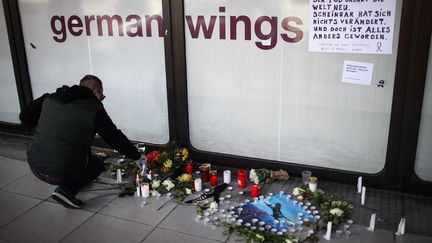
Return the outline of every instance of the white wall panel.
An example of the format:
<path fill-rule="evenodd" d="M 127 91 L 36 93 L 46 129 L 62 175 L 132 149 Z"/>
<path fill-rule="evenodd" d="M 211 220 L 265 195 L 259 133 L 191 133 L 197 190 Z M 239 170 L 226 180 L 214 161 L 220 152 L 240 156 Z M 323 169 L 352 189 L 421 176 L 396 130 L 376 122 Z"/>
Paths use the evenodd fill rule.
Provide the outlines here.
<path fill-rule="evenodd" d="M 0 2 L 0 67 L 0 122 L 20 123 L 18 116 L 20 112 L 20 109 L 18 96 L 15 78 L 12 60 L 9 43 L 7 27 L 6 26 L 4 11 L 2 2 Z"/>
<path fill-rule="evenodd" d="M 167 99 L 165 68 L 164 37 L 158 35 L 158 26 L 156 22 L 152 22 L 152 36 L 146 36 L 146 15 L 163 17 L 161 0 L 142 1 L 136 0 L 119 1 L 115 0 L 82 0 L 78 1 L 58 0 L 46 0 L 42 1 L 20 0 L 19 5 L 32 87 L 34 96 L 38 97 L 46 92 L 54 92 L 56 88 L 64 84 L 70 85 L 77 84 L 84 75 L 91 74 L 98 76 L 104 84 L 104 93 L 107 97 L 103 102 L 108 113 L 116 124 L 129 138 L 156 144 L 166 143 L 169 139 Z M 143 36 L 132 36 L 127 34 L 127 28 L 140 23 L 130 15 L 136 15 L 141 18 L 144 32 Z M 107 22 L 101 22 L 99 29 L 97 19 L 106 15 L 110 17 L 118 15 L 122 22 L 120 29 L 117 21 L 112 22 L 112 36 L 109 35 L 109 28 Z M 54 28 L 51 27 L 51 21 L 54 16 Z M 136 33 L 138 28 L 129 31 Z"/>

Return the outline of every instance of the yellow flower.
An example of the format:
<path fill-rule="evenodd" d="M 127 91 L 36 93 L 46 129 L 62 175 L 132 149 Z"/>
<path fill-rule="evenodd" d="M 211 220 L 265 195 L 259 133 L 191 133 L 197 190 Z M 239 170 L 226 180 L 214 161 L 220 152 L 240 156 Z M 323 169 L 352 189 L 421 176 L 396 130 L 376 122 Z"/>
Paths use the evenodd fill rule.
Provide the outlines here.
<path fill-rule="evenodd" d="M 170 168 L 168 167 L 162 167 L 161 170 L 162 173 L 168 173 L 170 170 Z"/>
<path fill-rule="evenodd" d="M 171 168 L 173 163 L 172 164 L 172 160 L 170 159 L 168 159 L 164 162 L 163 166 L 167 168 Z"/>
<path fill-rule="evenodd" d="M 185 148 L 183 148 L 182 153 L 182 161 L 185 161 L 188 157 L 188 150 Z"/>
<path fill-rule="evenodd" d="M 185 173 L 183 174 L 176 179 L 180 182 L 188 182 L 192 181 L 192 175 Z"/>

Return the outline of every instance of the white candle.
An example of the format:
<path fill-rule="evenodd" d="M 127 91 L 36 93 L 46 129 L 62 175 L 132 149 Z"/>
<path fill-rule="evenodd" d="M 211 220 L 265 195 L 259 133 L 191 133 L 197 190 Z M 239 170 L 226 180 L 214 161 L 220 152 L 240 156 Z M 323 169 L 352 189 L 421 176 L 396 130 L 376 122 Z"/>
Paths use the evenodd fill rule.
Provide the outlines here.
<path fill-rule="evenodd" d="M 121 169 L 117 169 L 116 174 L 117 179 L 117 183 L 122 183 L 122 176 Z"/>
<path fill-rule="evenodd" d="M 331 238 L 332 223 L 330 220 L 327 225 L 327 230 L 325 235 L 324 238 L 325 239 L 329 241 Z"/>
<path fill-rule="evenodd" d="M 366 187 L 364 186 L 362 187 L 361 196 L 361 205 L 364 205 L 365 203 L 366 189 Z"/>
<path fill-rule="evenodd" d="M 231 171 L 229 170 L 225 170 L 223 173 L 223 179 L 224 183 L 229 184 L 231 183 Z"/>
<path fill-rule="evenodd" d="M 150 196 L 149 188 L 149 184 L 147 183 L 142 183 L 141 185 L 142 197 L 147 198 Z"/>
<path fill-rule="evenodd" d="M 317 183 L 313 183 L 309 182 L 309 190 L 310 188 L 311 192 L 315 192 L 317 188 Z"/>
<path fill-rule="evenodd" d="M 362 189 L 362 177 L 360 177 L 362 176 L 358 177 L 357 189 L 357 193 L 361 193 Z"/>
<path fill-rule="evenodd" d="M 194 183 L 195 191 L 199 192 L 202 191 L 202 182 L 201 178 L 195 178 Z"/>
<path fill-rule="evenodd" d="M 401 220 L 398 226 L 398 231 L 394 233 L 396 234 L 394 235 L 400 236 L 405 234 L 405 220 L 406 222 L 405 218 L 401 218 Z"/>
<path fill-rule="evenodd" d="M 368 228 L 367 229 L 367 230 L 372 231 L 374 231 L 376 218 L 376 213 L 372 213 L 370 221 L 370 224 Z"/>
<path fill-rule="evenodd" d="M 141 197 L 141 189 L 139 184 L 136 188 L 136 195 L 139 197 Z"/>

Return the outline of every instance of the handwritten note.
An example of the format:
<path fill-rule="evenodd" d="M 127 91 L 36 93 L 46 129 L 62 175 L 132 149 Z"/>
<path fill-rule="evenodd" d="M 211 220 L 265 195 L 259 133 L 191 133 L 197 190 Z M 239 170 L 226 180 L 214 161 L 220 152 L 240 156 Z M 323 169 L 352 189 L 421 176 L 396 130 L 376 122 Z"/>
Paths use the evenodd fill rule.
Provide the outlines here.
<path fill-rule="evenodd" d="M 392 54 L 396 0 L 310 0 L 309 13 L 309 51 L 316 52 L 364 53 L 371 54 Z"/>

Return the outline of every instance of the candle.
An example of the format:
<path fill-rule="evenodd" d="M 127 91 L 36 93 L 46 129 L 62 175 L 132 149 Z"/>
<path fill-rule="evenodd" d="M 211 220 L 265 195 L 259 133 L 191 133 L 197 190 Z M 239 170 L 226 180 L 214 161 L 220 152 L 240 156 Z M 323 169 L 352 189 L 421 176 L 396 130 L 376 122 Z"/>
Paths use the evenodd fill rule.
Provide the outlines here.
<path fill-rule="evenodd" d="M 147 198 L 150 196 L 149 188 L 149 184 L 147 183 L 142 183 L 141 186 L 142 197 Z"/>
<path fill-rule="evenodd" d="M 138 173 L 136 176 L 136 195 L 140 197 L 142 193 L 141 194 L 140 179 Z"/>
<path fill-rule="evenodd" d="M 195 178 L 194 183 L 195 191 L 199 192 L 202 191 L 202 179 L 200 178 Z"/>
<path fill-rule="evenodd" d="M 211 186 L 215 186 L 219 183 L 218 182 L 217 170 L 211 170 L 210 173 L 210 184 Z"/>
<path fill-rule="evenodd" d="M 357 193 L 361 193 L 362 191 L 362 177 L 360 177 L 362 176 L 358 177 L 357 189 Z"/>
<path fill-rule="evenodd" d="M 186 168 L 185 170 L 187 174 L 192 174 L 193 170 L 193 167 L 192 162 L 188 161 L 186 164 Z"/>
<path fill-rule="evenodd" d="M 242 169 L 239 169 L 238 172 L 238 187 L 241 188 L 245 188 L 246 186 L 246 170 Z"/>
<path fill-rule="evenodd" d="M 209 179 L 209 175 L 210 165 L 208 164 L 203 164 L 200 166 L 201 172 L 201 176 L 202 182 L 208 182 L 210 178 Z"/>
<path fill-rule="evenodd" d="M 253 184 L 252 187 L 251 192 L 251 196 L 252 198 L 260 196 L 259 195 L 259 185 L 257 184 Z"/>
<path fill-rule="evenodd" d="M 224 183 L 229 184 L 231 183 L 231 171 L 229 170 L 225 170 L 223 173 L 223 177 Z"/>
<path fill-rule="evenodd" d="M 121 169 L 117 169 L 116 171 L 117 183 L 122 183 L 122 176 Z"/>
<path fill-rule="evenodd" d="M 324 238 L 325 239 L 329 241 L 331 238 L 332 223 L 330 220 L 327 225 L 327 230 L 325 235 Z"/>
<path fill-rule="evenodd" d="M 317 188 L 317 177 L 310 177 L 309 182 L 309 189 L 312 191 L 310 192 L 315 192 Z"/>
<path fill-rule="evenodd" d="M 361 205 L 364 205 L 365 204 L 365 200 L 366 188 L 365 186 L 362 187 L 361 196 Z"/>
<path fill-rule="evenodd" d="M 370 224 L 368 228 L 367 229 L 367 230 L 372 231 L 374 231 L 375 226 L 376 214 L 377 213 L 372 213 L 370 221 Z"/>
<path fill-rule="evenodd" d="M 405 234 L 405 220 L 406 222 L 405 218 L 401 218 L 401 220 L 398 226 L 398 229 L 396 233 L 395 231 L 395 235 L 400 236 Z"/>

